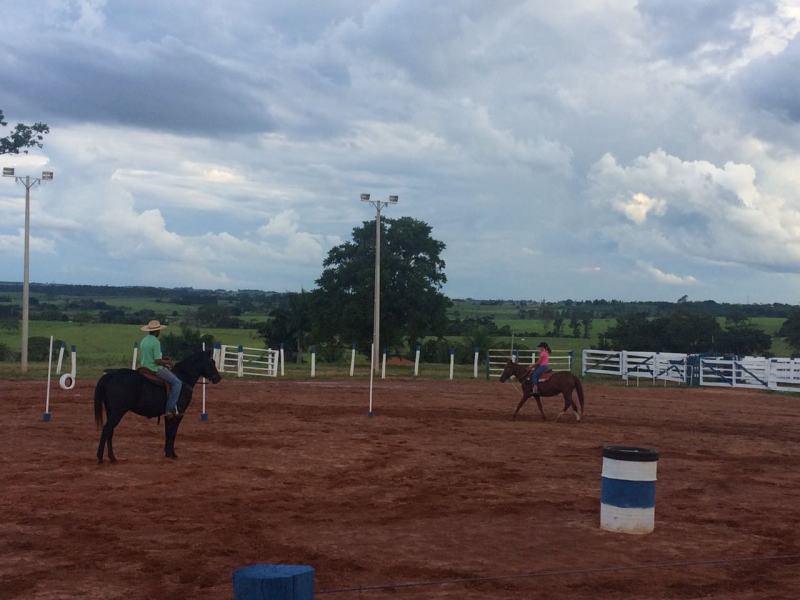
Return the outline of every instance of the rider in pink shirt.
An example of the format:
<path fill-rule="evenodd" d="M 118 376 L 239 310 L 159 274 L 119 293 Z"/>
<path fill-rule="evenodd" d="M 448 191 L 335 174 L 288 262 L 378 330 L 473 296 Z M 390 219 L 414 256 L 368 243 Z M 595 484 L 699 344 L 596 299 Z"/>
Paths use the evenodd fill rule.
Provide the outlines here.
<path fill-rule="evenodd" d="M 545 342 L 541 342 L 537 347 L 539 350 L 539 356 L 536 362 L 530 367 L 529 372 L 532 372 L 531 379 L 534 394 L 538 393 L 538 383 L 539 379 L 543 373 L 550 369 L 549 364 L 549 358 L 551 351 L 549 345 Z"/>

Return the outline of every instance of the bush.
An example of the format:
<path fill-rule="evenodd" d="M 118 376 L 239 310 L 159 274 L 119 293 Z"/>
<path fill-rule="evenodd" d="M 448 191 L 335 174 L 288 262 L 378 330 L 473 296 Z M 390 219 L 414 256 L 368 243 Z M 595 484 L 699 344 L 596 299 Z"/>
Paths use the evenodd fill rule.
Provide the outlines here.
<path fill-rule="evenodd" d="M 206 350 L 212 348 L 214 343 L 214 338 L 211 334 L 202 335 L 198 329 L 193 329 L 190 327 L 182 327 L 180 334 L 167 333 L 161 337 L 161 345 L 163 354 L 172 358 L 177 361 L 181 360 L 202 349 L 202 344 L 205 343 Z"/>

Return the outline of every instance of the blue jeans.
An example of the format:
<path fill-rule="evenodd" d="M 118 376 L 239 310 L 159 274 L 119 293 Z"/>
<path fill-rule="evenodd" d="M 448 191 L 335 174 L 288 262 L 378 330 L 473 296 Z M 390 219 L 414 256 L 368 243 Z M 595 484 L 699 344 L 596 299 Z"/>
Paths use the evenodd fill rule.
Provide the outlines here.
<path fill-rule="evenodd" d="M 538 382 L 541 375 L 551 367 L 548 365 L 539 365 L 534 371 L 531 376 L 531 382 L 534 387 L 538 385 Z"/>
<path fill-rule="evenodd" d="M 165 367 L 159 367 L 157 373 L 158 377 L 167 382 L 171 385 L 170 393 L 166 403 L 166 413 L 177 411 L 177 404 L 180 394 L 182 386 L 182 383 L 180 379 L 172 373 L 172 371 Z"/>

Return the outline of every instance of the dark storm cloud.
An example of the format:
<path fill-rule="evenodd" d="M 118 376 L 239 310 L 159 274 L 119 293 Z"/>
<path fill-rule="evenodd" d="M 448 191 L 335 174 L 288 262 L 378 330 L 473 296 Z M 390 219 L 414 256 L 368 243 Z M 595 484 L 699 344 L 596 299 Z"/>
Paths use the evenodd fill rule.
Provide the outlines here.
<path fill-rule="evenodd" d="M 774 13 L 777 0 L 639 0 L 638 10 L 654 35 L 652 39 L 655 46 L 666 55 L 679 59 L 690 55 L 707 45 L 706 56 L 729 56 L 736 53 L 749 40 L 750 32 L 748 28 L 734 28 L 737 12 L 743 9 L 758 14 Z"/>
<path fill-rule="evenodd" d="M 267 107 L 258 97 L 258 91 L 250 76 L 219 64 L 173 40 L 124 46 L 112 49 L 96 44 L 79 42 L 67 37 L 54 37 L 46 44 L 20 50 L 20 46 L 0 43 L 0 51 L 14 67 L 0 72 L 0 105 L 10 114 L 40 114 L 50 121 L 62 120 L 124 125 L 196 135 L 233 135 L 275 129 Z"/>
<path fill-rule="evenodd" d="M 737 82 L 740 89 L 754 107 L 761 111 L 766 111 L 782 120 L 788 120 L 796 123 L 800 122 L 800 81 L 797 76 L 800 71 L 800 39 L 795 38 L 789 45 L 784 52 L 778 55 L 765 57 L 753 63 Z"/>

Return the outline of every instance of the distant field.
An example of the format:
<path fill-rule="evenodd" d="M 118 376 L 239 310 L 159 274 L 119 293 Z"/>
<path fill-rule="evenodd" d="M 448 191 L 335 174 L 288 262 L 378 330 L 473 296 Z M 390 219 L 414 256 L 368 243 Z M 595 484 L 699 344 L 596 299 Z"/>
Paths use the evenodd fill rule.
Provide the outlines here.
<path fill-rule="evenodd" d="M 53 337 L 64 341 L 67 345 L 76 345 L 81 360 L 93 365 L 103 365 L 108 367 L 123 366 L 130 363 L 134 343 L 139 341 L 145 335 L 136 325 L 112 324 L 84 324 L 56 321 L 30 321 L 30 336 Z M 226 329 L 200 328 L 201 334 L 212 334 L 217 341 L 231 345 L 245 345 L 262 347 L 263 340 L 254 329 Z M 0 329 L 0 342 L 16 349 L 19 345 L 19 333 Z M 177 334 L 182 329 L 177 325 L 174 330 Z"/>
<path fill-rule="evenodd" d="M 519 318 L 518 302 L 509 301 L 491 304 L 478 301 L 455 300 L 449 312 L 450 317 L 459 319 L 489 317 L 493 319 L 498 328 L 508 327 L 514 334 L 513 344 L 515 348 L 533 349 L 541 341 L 547 341 L 558 355 L 573 351 L 576 369 L 580 369 L 580 358 L 583 348 L 597 348 L 599 336 L 615 324 L 616 319 L 592 319 L 589 338 L 544 336 L 544 330 L 553 328 L 553 320 Z M 136 325 L 31 320 L 30 325 L 30 336 L 54 337 L 77 346 L 82 365 L 101 372 L 102 368 L 129 365 L 134 342 L 139 341 L 143 334 Z M 172 324 L 168 331 L 181 332 L 180 324 L 197 306 L 163 302 L 155 297 L 130 296 L 126 297 L 96 297 L 110 306 L 126 307 L 131 311 L 152 310 L 158 318 Z M 202 334 L 212 334 L 218 342 L 262 348 L 263 342 L 255 329 L 228 329 L 200 328 Z M 789 356 L 793 351 L 784 338 L 775 337 L 785 319 L 770 317 L 755 317 L 750 321 L 773 337 L 771 352 L 773 356 Z M 65 296 L 35 292 L 32 296 L 42 302 L 53 303 L 60 307 L 72 300 L 78 301 L 90 299 L 85 296 Z M 324 365 L 320 359 L 320 375 L 336 377 L 340 370 L 349 368 L 349 353 L 338 364 Z M 19 350 L 19 331 L 0 330 L 0 342 L 15 350 Z M 512 336 L 493 336 L 492 347 L 507 349 L 512 347 Z M 270 319 L 266 314 L 246 313 L 239 317 L 246 322 L 259 323 Z M 446 366 L 429 365 L 422 369 L 432 377 L 446 376 Z M 14 376 L 16 364 L 0 362 L 0 376 Z M 301 377 L 308 370 L 307 366 L 289 367 L 296 376 Z M 357 368 L 367 369 L 365 359 L 360 353 L 357 357 Z M 446 336 L 453 343 L 466 343 L 465 337 L 457 336 Z M 20 302 L 21 294 L 7 294 L 15 304 Z M 562 330 L 564 334 L 572 334 L 566 318 Z M 98 314 L 99 310 L 77 311 L 71 308 L 70 313 L 83 312 Z M 538 303 L 532 302 L 526 306 L 533 308 Z M 32 365 L 32 373 L 40 368 Z M 389 372 L 396 371 L 397 367 L 390 367 Z M 409 369 L 400 368 L 399 372 L 403 373 Z M 724 318 L 718 318 L 723 326 Z"/>

